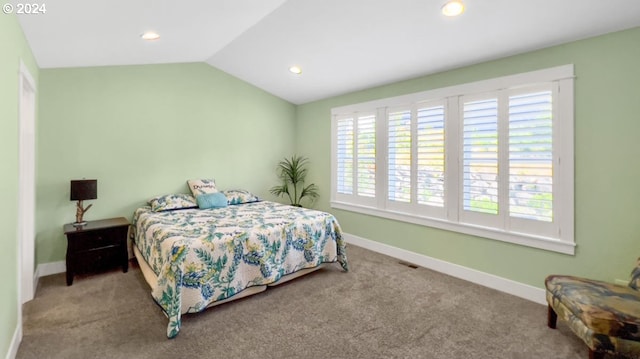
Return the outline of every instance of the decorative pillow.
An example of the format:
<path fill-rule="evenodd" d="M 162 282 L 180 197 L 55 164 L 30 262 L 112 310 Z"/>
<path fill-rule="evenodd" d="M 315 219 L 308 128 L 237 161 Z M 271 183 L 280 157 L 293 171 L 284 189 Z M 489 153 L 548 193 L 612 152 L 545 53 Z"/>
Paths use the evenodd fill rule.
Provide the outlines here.
<path fill-rule="evenodd" d="M 218 192 L 217 187 L 216 189 L 215 179 L 195 179 L 193 180 L 188 180 L 187 182 L 192 194 L 196 199 L 198 195 Z"/>
<path fill-rule="evenodd" d="M 196 198 L 198 206 L 201 209 L 218 208 L 222 208 L 227 207 L 228 203 L 227 202 L 227 198 L 224 194 L 220 192 L 212 193 L 198 195 Z"/>
<path fill-rule="evenodd" d="M 195 208 L 199 206 L 198 205 L 195 199 L 191 195 L 185 194 L 168 194 L 170 195 L 159 196 L 151 199 L 147 202 L 151 207 L 152 211 L 156 212 L 179 209 Z"/>
<path fill-rule="evenodd" d="M 251 193 L 245 190 L 228 190 L 223 192 L 227 199 L 229 205 L 234 205 L 262 201 L 258 197 Z"/>

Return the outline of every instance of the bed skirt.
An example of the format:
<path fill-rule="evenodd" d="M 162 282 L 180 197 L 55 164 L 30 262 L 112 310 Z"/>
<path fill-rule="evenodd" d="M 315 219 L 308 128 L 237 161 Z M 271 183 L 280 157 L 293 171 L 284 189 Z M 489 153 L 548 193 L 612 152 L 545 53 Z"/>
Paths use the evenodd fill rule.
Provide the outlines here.
<path fill-rule="evenodd" d="M 210 303 L 206 308 L 209 308 L 239 299 L 263 292 L 269 287 L 274 287 L 323 268 L 333 263 L 323 263 L 318 266 L 313 268 L 306 268 L 282 277 L 276 282 L 265 285 L 261 285 L 249 287 L 242 291 L 228 298 Z M 158 278 L 140 252 L 137 246 L 133 245 L 133 252 L 144 278 L 152 290 L 157 287 Z M 167 313 L 163 311 L 164 315 L 168 317 Z"/>

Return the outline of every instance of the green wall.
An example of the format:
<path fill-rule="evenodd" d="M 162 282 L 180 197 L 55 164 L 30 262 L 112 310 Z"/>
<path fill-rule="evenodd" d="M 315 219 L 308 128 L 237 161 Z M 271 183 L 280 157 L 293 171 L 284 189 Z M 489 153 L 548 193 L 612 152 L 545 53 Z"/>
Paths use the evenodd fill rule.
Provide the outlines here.
<path fill-rule="evenodd" d="M 322 191 L 322 197 L 318 204 L 319 209 L 331 211 L 337 216 L 345 232 L 542 288 L 545 276 L 551 273 L 576 274 L 604 280 L 628 279 L 630 271 L 640 253 L 640 159 L 638 136 L 640 129 L 640 69 L 637 64 L 640 57 L 640 27 L 629 30 L 575 42 L 542 50 L 392 84 L 302 105 L 297 108 L 297 152 L 309 156 L 312 166 L 309 174 Z M 329 205 L 331 151 L 330 109 L 334 107 L 443 87 L 556 66 L 575 63 L 575 210 L 576 256 L 570 256 L 547 251 L 339 210 L 332 210 Z"/>
<path fill-rule="evenodd" d="M 26 65 L 37 84 L 38 78 L 38 68 L 15 15 L 0 14 L 0 43 L 2 47 L 0 51 L 0 194 L 3 204 L 0 208 L 0 226 L 3 230 L 0 239 L 1 248 L 0 255 L 0 274 L 2 286 L 0 293 L 0 357 L 5 357 L 18 324 L 18 269 L 17 265 L 18 245 L 17 225 L 18 215 L 18 130 L 19 79 L 20 59 Z"/>
<path fill-rule="evenodd" d="M 122 216 L 130 219 L 134 210 L 153 196 L 171 193 L 188 193 L 186 180 L 194 178 L 215 178 L 220 189 L 243 188 L 269 199 L 268 188 L 277 183 L 275 168 L 280 159 L 294 151 L 295 106 L 203 63 L 193 64 L 181 64 L 41 70 L 38 133 L 37 216 L 37 235 L 36 262 L 40 264 L 64 260 L 67 242 L 62 232 L 62 225 L 75 221 L 75 203 L 69 201 L 69 183 L 70 179 L 94 178 L 98 180 L 98 199 L 84 204 L 94 203 L 84 217 L 89 220 Z"/>

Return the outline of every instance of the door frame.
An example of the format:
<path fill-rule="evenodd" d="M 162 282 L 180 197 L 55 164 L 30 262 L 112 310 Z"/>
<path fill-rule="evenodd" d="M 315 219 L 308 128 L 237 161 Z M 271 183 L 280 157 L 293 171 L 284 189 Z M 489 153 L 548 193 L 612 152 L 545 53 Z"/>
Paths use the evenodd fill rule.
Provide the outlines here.
<path fill-rule="evenodd" d="M 35 133 L 36 121 L 36 87 L 35 82 L 24 62 L 20 60 L 19 80 L 18 117 L 19 124 L 18 137 L 19 162 L 18 193 L 18 271 L 19 275 L 18 286 L 20 317 L 22 304 L 33 299 L 35 288 L 35 182 L 35 164 L 36 138 Z"/>

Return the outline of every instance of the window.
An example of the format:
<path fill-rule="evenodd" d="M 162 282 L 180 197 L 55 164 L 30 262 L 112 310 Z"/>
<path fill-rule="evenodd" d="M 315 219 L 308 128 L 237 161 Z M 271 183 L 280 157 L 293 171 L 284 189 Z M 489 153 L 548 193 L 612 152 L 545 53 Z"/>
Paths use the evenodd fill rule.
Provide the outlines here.
<path fill-rule="evenodd" d="M 427 216 L 440 218 L 444 217 L 445 191 L 444 177 L 445 173 L 445 145 L 444 131 L 445 107 L 443 101 L 430 101 L 407 106 L 390 109 L 386 111 L 387 115 L 387 177 L 386 208 L 393 210 L 410 213 L 420 213 Z"/>
<path fill-rule="evenodd" d="M 573 65 L 553 68 L 333 109 L 332 206 L 338 208 L 566 253 L 574 254 L 573 222 Z"/>
<path fill-rule="evenodd" d="M 354 122 L 353 118 L 344 118 L 338 120 L 336 136 L 337 136 L 337 168 L 337 193 L 342 194 L 349 195 L 353 194 L 353 188 L 354 160 L 353 156 L 354 152 L 354 135 L 353 126 Z"/>
<path fill-rule="evenodd" d="M 375 144 L 376 146 L 376 119 L 374 115 L 365 115 L 357 118 L 356 125 L 357 131 L 355 159 L 356 167 L 356 176 L 357 194 L 360 196 L 373 198 L 376 194 L 376 182 L 375 178 L 376 158 L 375 156 L 376 152 Z"/>
<path fill-rule="evenodd" d="M 437 105 L 432 107 L 422 107 L 417 110 L 416 153 L 417 161 L 416 165 L 417 175 L 417 196 L 416 200 L 417 204 L 443 208 L 444 204 L 444 179 L 445 167 L 444 128 L 444 105 Z"/>
<path fill-rule="evenodd" d="M 412 137 L 412 121 L 411 110 L 401 110 L 388 113 L 388 200 L 393 201 L 407 203 L 411 202 L 412 196 Z"/>
<path fill-rule="evenodd" d="M 346 116 L 342 116 L 336 119 L 335 140 L 337 173 L 335 177 L 336 181 L 336 196 L 344 198 L 349 197 L 351 202 L 355 203 L 370 204 L 375 200 L 376 194 L 376 114 L 366 113 Z"/>
<path fill-rule="evenodd" d="M 483 99 L 463 101 L 462 136 L 463 190 L 463 210 L 498 215 L 498 100 L 494 98 L 487 98 Z"/>
<path fill-rule="evenodd" d="M 535 91 L 509 97 L 509 194 L 510 216 L 547 222 L 553 222 L 553 140 L 552 91 Z"/>

